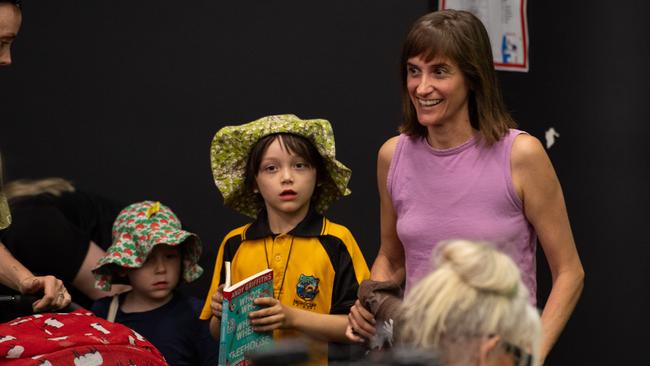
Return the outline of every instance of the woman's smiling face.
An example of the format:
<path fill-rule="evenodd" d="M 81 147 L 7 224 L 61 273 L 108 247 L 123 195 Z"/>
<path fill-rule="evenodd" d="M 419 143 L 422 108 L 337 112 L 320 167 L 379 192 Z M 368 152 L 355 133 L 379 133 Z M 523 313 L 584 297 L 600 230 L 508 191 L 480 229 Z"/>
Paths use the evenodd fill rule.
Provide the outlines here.
<path fill-rule="evenodd" d="M 459 121 L 469 121 L 468 100 L 468 90 L 465 77 L 455 62 L 447 58 L 437 56 L 428 61 L 420 55 L 407 59 L 406 84 L 409 96 L 416 112 L 419 123 L 426 127 L 438 126 L 448 123 L 455 123 Z"/>

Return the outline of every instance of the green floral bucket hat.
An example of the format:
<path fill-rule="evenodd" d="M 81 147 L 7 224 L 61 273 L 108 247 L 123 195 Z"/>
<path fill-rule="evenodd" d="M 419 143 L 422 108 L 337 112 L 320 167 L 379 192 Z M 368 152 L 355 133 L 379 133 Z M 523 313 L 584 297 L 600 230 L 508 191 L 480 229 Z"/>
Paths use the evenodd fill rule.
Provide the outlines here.
<path fill-rule="evenodd" d="M 264 206 L 255 193 L 246 187 L 245 180 L 247 162 L 250 151 L 257 141 L 266 136 L 279 133 L 288 133 L 298 135 L 306 138 L 312 143 L 323 158 L 325 169 L 330 178 L 323 181 L 314 207 L 317 212 L 323 213 L 332 202 L 351 193 L 347 186 L 351 176 L 351 170 L 335 159 L 335 143 L 333 131 L 329 121 L 322 119 L 303 120 L 294 115 L 280 115 L 268 116 L 243 125 L 233 126 L 227 126 L 219 130 L 214 137 L 211 146 L 211 166 L 216 185 L 223 196 L 225 205 L 249 217 L 255 218 Z"/>
<path fill-rule="evenodd" d="M 184 244 L 182 248 L 183 252 L 182 274 L 185 281 L 189 283 L 197 279 L 204 270 L 197 264 L 202 251 L 202 247 L 199 236 L 181 229 L 181 223 L 177 216 L 166 206 L 154 201 L 146 201 L 129 205 L 119 213 L 113 225 L 112 233 L 113 243 L 93 270 L 95 277 L 95 287 L 105 291 L 110 291 L 112 283 L 121 283 L 125 281 L 115 274 L 119 267 L 133 269 L 141 268 L 155 246 L 161 244 L 172 246 Z"/>

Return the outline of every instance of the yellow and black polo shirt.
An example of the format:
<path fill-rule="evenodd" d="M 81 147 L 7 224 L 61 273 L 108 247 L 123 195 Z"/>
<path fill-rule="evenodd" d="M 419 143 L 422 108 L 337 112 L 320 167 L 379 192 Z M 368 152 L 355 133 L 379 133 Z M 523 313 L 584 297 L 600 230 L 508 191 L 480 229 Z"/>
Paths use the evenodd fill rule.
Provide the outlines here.
<path fill-rule="evenodd" d="M 282 303 L 293 307 L 324 314 L 347 314 L 357 297 L 357 290 L 361 281 L 369 278 L 370 273 L 362 253 L 350 231 L 345 227 L 332 222 L 312 210 L 295 228 L 286 234 L 274 235 L 269 228 L 266 214 L 264 209 L 254 222 L 231 231 L 224 239 L 219 249 L 211 285 L 201 315 L 201 319 L 209 319 L 211 315 L 210 302 L 212 295 L 225 280 L 224 261 L 231 261 L 231 282 L 236 283 L 266 268 L 272 268 L 274 272 L 274 296 Z"/>

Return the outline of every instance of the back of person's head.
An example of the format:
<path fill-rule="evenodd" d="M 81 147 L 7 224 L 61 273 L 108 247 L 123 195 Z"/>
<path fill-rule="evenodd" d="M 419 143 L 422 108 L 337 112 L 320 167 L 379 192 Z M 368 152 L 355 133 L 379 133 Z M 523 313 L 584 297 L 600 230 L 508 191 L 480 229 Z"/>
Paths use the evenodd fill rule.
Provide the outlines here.
<path fill-rule="evenodd" d="M 401 57 L 402 97 L 404 120 L 400 129 L 404 133 L 413 136 L 426 136 L 426 128 L 418 122 L 417 115 L 410 99 L 406 83 L 407 79 L 407 65 L 410 58 L 419 56 L 428 62 L 437 57 L 447 58 L 456 63 L 463 74 L 469 90 L 468 105 L 472 127 L 478 130 L 489 144 L 503 137 L 510 127 L 516 127 L 515 123 L 506 109 L 498 85 L 489 36 L 482 22 L 470 12 L 448 9 L 427 14 L 418 19 L 412 26 L 403 44 Z"/>
<path fill-rule="evenodd" d="M 34 196 L 42 194 L 50 194 L 55 196 L 59 196 L 65 192 L 74 192 L 75 189 L 71 182 L 65 179 L 57 177 L 49 177 L 51 178 L 35 179 L 24 179 L 7 182 L 4 188 L 4 192 L 8 200 L 11 201 L 23 197 Z"/>
<path fill-rule="evenodd" d="M 515 365 L 535 365 L 541 326 L 538 311 L 529 304 L 528 292 L 522 281 L 516 264 L 507 256 L 485 243 L 457 240 L 440 243 L 433 255 L 434 270 L 409 291 L 404 301 L 399 337 L 404 344 L 436 352 L 444 365 L 477 365 L 487 358 L 495 358 L 510 352 L 516 360 Z M 486 344 L 493 346 L 485 351 Z"/>

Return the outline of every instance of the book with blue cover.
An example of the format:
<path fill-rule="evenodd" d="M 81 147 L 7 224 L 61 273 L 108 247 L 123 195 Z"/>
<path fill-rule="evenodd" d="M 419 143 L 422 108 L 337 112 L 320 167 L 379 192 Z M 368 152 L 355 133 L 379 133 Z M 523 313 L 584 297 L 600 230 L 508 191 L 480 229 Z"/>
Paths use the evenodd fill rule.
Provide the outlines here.
<path fill-rule="evenodd" d="M 257 332 L 253 331 L 249 322 L 248 314 L 262 308 L 253 303 L 254 299 L 261 297 L 273 297 L 273 269 L 267 269 L 251 276 L 235 284 L 230 285 L 230 262 L 225 262 L 226 279 L 223 294 L 223 307 L 220 332 L 219 366 L 243 366 L 251 364 L 245 357 L 247 352 L 263 349 L 273 344 L 272 332 Z"/>

